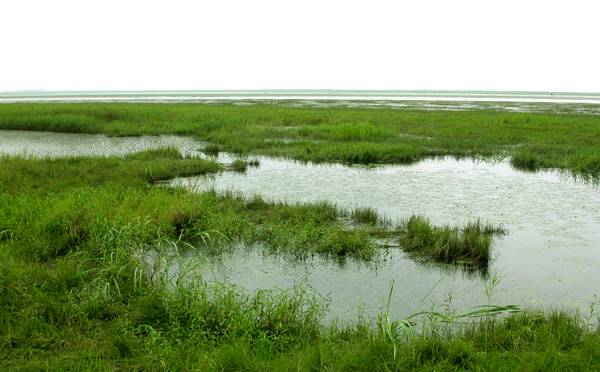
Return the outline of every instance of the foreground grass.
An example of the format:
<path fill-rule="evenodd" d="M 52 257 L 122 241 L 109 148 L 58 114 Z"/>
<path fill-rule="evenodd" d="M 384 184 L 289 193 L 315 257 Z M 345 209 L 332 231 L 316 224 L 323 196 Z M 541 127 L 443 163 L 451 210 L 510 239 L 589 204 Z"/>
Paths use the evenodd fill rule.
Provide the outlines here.
<path fill-rule="evenodd" d="M 226 286 L 209 287 L 201 283 L 172 287 L 159 280 L 153 281 L 143 274 L 144 270 L 132 253 L 136 244 L 127 228 L 117 231 L 106 230 L 95 253 L 83 252 L 62 257 L 49 265 L 15 255 L 3 245 L 0 263 L 0 320 L 0 369 L 56 369 L 249 370 L 425 370 L 566 370 L 584 371 L 600 369 L 600 332 L 589 329 L 574 316 L 561 313 L 527 313 L 512 315 L 505 319 L 487 317 L 454 331 L 435 325 L 414 333 L 397 323 L 378 322 L 378 327 L 363 323 L 342 327 L 319 325 L 324 307 L 303 289 L 280 293 L 263 292 L 251 295 Z"/>
<path fill-rule="evenodd" d="M 330 161 L 356 163 L 403 163 L 415 161 L 428 156 L 448 155 L 486 157 L 511 157 L 514 166 L 526 169 L 537 169 L 551 167 L 568 170 L 578 175 L 597 178 L 600 172 L 600 117 L 587 115 L 540 113 L 514 113 L 487 111 L 459 112 L 442 112 L 408 111 L 385 109 L 297 108 L 271 105 L 238 106 L 234 105 L 89 103 L 81 104 L 5 104 L 0 106 L 0 129 L 17 129 L 91 133 L 104 133 L 109 135 L 176 134 L 195 136 L 214 143 L 204 151 L 215 153 L 226 151 L 284 156 L 307 161 Z"/>

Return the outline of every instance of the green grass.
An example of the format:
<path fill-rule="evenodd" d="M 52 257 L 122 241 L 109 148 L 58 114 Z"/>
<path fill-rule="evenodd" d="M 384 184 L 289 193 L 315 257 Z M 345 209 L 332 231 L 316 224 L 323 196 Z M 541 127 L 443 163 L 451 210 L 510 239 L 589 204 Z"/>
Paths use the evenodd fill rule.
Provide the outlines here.
<path fill-rule="evenodd" d="M 263 245 L 267 251 L 285 253 L 300 257 L 317 254 L 339 258 L 348 256 L 369 260 L 377 256 L 378 251 L 367 229 L 346 231 L 338 220 L 345 212 L 327 203 L 295 204 L 268 202 L 258 197 L 248 199 L 232 194 L 220 196 L 214 193 L 193 194 L 181 189 L 152 186 L 150 182 L 179 176 L 217 172 L 222 168 L 212 161 L 183 158 L 176 150 L 168 149 L 144 152 L 124 157 L 47 159 L 0 158 L 0 222 L 0 235 L 4 241 L 9 235 L 24 240 L 24 249 L 33 256 L 51 257 L 57 252 L 64 254 L 76 249 L 87 249 L 87 245 L 98 243 L 90 239 L 93 230 L 111 220 L 125 226 L 139 220 L 144 223 L 144 236 L 154 236 L 144 244 L 150 244 L 159 233 L 173 239 L 181 239 L 191 244 L 205 243 L 205 232 L 210 232 L 212 244 L 217 251 L 239 243 Z"/>
<path fill-rule="evenodd" d="M 231 169 L 237 172 L 246 172 L 247 169 L 249 165 L 248 162 L 242 159 L 235 159 L 231 164 Z"/>
<path fill-rule="evenodd" d="M 356 223 L 368 224 L 375 225 L 380 221 L 380 219 L 376 210 L 372 208 L 366 207 L 361 208 L 357 208 L 351 211 L 351 216 L 352 220 Z"/>
<path fill-rule="evenodd" d="M 163 149 L 146 151 L 122 158 L 114 157 L 102 158 L 82 157 L 47 159 L 42 161 L 31 158 L 14 158 L 0 157 L 2 168 L 0 172 L 0 191 L 15 194 L 31 191 L 43 193 L 55 192 L 73 187 L 91 187 L 110 184 L 145 186 L 149 183 L 176 177 L 190 176 L 217 172 L 222 168 L 214 162 L 196 158 L 185 158 L 175 149 Z"/>
<path fill-rule="evenodd" d="M 500 227 L 482 224 L 478 221 L 469 223 L 462 228 L 455 228 L 448 226 L 440 227 L 434 226 L 425 218 L 418 216 L 413 216 L 402 224 L 400 242 L 402 249 L 413 255 L 447 263 L 467 263 L 486 268 L 490 261 L 492 240 L 493 235 L 501 235 L 506 232 Z"/>
<path fill-rule="evenodd" d="M 445 327 L 422 320 L 412 327 L 410 321 L 383 321 L 342 326 L 323 325 L 322 318 L 326 308 L 324 302 L 300 286 L 291 291 L 250 293 L 225 285 L 208 286 L 192 272 L 183 272 L 181 280 L 169 281 L 167 272 L 152 272 L 141 260 L 138 252 L 165 246 L 186 249 L 187 244 L 219 245 L 236 240 L 260 243 L 273 250 L 340 256 L 370 257 L 373 252 L 368 233 L 361 231 L 346 232 L 338 225 L 339 210 L 327 203 L 294 205 L 271 203 L 257 197 L 247 200 L 234 195 L 192 194 L 182 190 L 148 185 L 152 179 L 138 169 L 138 161 L 170 163 L 165 169 L 178 171 L 177 163 L 188 161 L 170 150 L 132 155 L 126 158 L 41 160 L 4 158 L 0 160 L 0 232 L 0 369 L 15 370 L 115 369 L 222 370 L 404 370 L 457 370 L 466 368 L 487 370 L 542 369 L 590 370 L 599 368 L 600 334 L 580 323 L 578 315 L 528 313 L 513 315 L 505 319 L 484 316 L 451 332 Z M 99 182 L 98 172 L 114 178 L 109 182 Z M 57 171 L 67 171 L 68 182 L 56 177 Z M 201 169 L 219 170 L 208 161 Z M 442 320 L 461 318 L 443 314 Z M 25 177 L 34 170 L 36 177 Z"/>
<path fill-rule="evenodd" d="M 218 155 L 221 150 L 219 145 L 213 144 L 207 144 L 202 150 L 205 154 L 213 156 L 218 156 Z"/>
<path fill-rule="evenodd" d="M 194 136 L 212 143 L 204 150 L 214 154 L 223 151 L 284 156 L 307 161 L 329 161 L 355 163 L 408 163 L 431 156 L 511 157 L 515 166 L 527 169 L 558 168 L 589 177 L 598 177 L 600 170 L 600 117 L 580 114 L 528 113 L 514 113 L 495 111 L 414 111 L 383 109 L 317 108 L 299 108 L 262 104 L 242 107 L 228 104 L 209 105 L 195 104 L 140 104 L 118 103 L 28 104 L 3 104 L 0 108 L 0 128 L 67 132 L 100 133 L 117 136 L 167 133 Z"/>

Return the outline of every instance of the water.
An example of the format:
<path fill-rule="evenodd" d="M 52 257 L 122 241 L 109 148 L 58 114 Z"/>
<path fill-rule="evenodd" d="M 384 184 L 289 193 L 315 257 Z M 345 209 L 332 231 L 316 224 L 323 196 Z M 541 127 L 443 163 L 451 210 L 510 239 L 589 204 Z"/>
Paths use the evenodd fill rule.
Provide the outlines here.
<path fill-rule="evenodd" d="M 515 170 L 506 162 L 488 162 L 469 159 L 430 159 L 408 166 L 385 166 L 372 168 L 357 166 L 303 164 L 292 161 L 260 157 L 260 167 L 249 169 L 246 174 L 228 172 L 213 176 L 174 179 L 171 184 L 198 191 L 214 189 L 220 192 L 240 192 L 248 196 L 258 194 L 267 199 L 290 202 L 330 201 L 347 208 L 370 206 L 377 209 L 380 214 L 395 220 L 418 214 L 426 216 L 437 224 L 461 224 L 479 218 L 486 222 L 502 225 L 510 232 L 507 236 L 494 241 L 491 271 L 501 278 L 493 302 L 501 304 L 517 304 L 530 307 L 545 306 L 572 308 L 586 308 L 600 292 L 600 189 L 595 185 L 578 182 L 557 172 L 526 173 Z M 280 258 L 262 255 L 255 250 L 226 255 L 206 264 L 207 280 L 226 280 L 252 289 L 290 287 L 303 280 L 320 293 L 331 295 L 332 313 L 347 319 L 354 319 L 362 302 L 366 314 L 375 315 L 388 292 L 390 280 L 397 284 L 392 304 L 392 315 L 400 317 L 445 301 L 451 296 L 454 307 L 462 309 L 487 303 L 485 280 L 445 265 L 425 265 L 410 259 L 398 249 L 392 249 L 387 261 L 374 269 L 352 261 L 344 268 L 318 258 L 301 263 L 287 263 Z"/>
<path fill-rule="evenodd" d="M 528 112 L 567 112 L 593 114 L 600 114 L 600 93 L 507 92 L 479 91 L 392 91 L 338 90 L 242 90 L 238 91 L 102 91 L 78 92 L 0 92 L 0 103 L 29 102 L 145 102 L 168 103 L 186 102 L 209 103 L 230 103 L 244 105 L 260 103 L 277 103 L 289 106 L 312 107 L 354 107 L 432 110 L 494 110 Z"/>
<path fill-rule="evenodd" d="M 429 159 L 412 165 L 375 167 L 307 164 L 259 156 L 260 166 L 248 170 L 245 174 L 226 172 L 213 176 L 174 179 L 172 186 L 187 187 L 194 191 L 214 189 L 220 192 L 235 191 L 250 196 L 258 193 L 267 199 L 294 202 L 327 200 L 348 208 L 367 206 L 376 208 L 380 214 L 393 219 L 406 218 L 415 213 L 427 216 L 436 224 L 460 224 L 479 218 L 486 222 L 503 225 L 510 234 L 494 241 L 491 271 L 501 278 L 493 299 L 495 304 L 516 304 L 530 307 L 579 308 L 585 310 L 600 291 L 600 187 L 579 182 L 553 171 L 526 173 L 515 170 L 506 161 L 488 162 L 469 159 Z M 446 265 L 426 264 L 409 259 L 400 249 L 390 249 L 383 262 L 371 266 L 350 260 L 343 265 L 319 257 L 300 262 L 277 256 L 263 254 L 260 248 L 240 248 L 236 251 L 218 256 L 206 256 L 199 264 L 206 280 L 227 281 L 253 290 L 262 289 L 291 288 L 297 283 L 304 283 L 331 300 L 329 319 L 353 320 L 361 313 L 370 317 L 378 312 L 387 296 L 392 279 L 396 288 L 391 301 L 391 316 L 400 317 L 450 301 L 455 308 L 462 309 L 486 303 L 485 279 Z M 193 155 L 201 144 L 189 139 L 171 136 L 122 138 L 110 138 L 98 135 L 0 131 L 0 153 L 12 155 L 25 153 L 34 156 L 117 155 L 169 145 Z M 217 160 L 227 162 L 232 159 L 225 154 Z"/>
<path fill-rule="evenodd" d="M 72 134 L 47 132 L 0 130 L 0 154 L 25 156 L 48 157 L 53 158 L 75 156 L 121 156 L 142 151 L 167 147 L 175 147 L 179 149 L 185 154 L 192 154 L 198 147 L 198 143 L 189 138 L 174 136 L 111 137 L 103 135 L 83 134 Z"/>

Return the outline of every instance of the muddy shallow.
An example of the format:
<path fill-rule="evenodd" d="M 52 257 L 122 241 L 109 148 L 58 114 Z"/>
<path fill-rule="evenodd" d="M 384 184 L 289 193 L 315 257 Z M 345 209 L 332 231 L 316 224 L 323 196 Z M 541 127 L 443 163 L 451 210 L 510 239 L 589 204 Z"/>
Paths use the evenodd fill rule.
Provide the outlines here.
<path fill-rule="evenodd" d="M 515 170 L 506 162 L 486 162 L 469 159 L 429 159 L 409 166 L 353 167 L 338 165 L 316 165 L 259 156 L 260 166 L 248 170 L 245 174 L 226 172 L 216 175 L 172 180 L 172 185 L 198 191 L 214 189 L 220 192 L 233 191 L 248 195 L 259 194 L 268 199 L 295 202 L 328 200 L 342 207 L 371 206 L 389 218 L 398 219 L 418 214 L 429 217 L 436 223 L 460 224 L 478 218 L 494 224 L 501 224 L 509 231 L 508 235 L 494 241 L 491 271 L 501 278 L 492 301 L 497 304 L 517 304 L 530 307 L 545 306 L 586 309 L 600 292 L 600 187 L 583 183 L 556 172 L 525 173 Z M 378 312 L 389 291 L 390 282 L 394 280 L 396 289 L 392 298 L 391 313 L 396 318 L 449 301 L 458 309 L 487 303 L 485 292 L 486 279 L 443 265 L 428 265 L 409 259 L 399 249 L 390 249 L 384 262 L 372 266 L 350 261 L 342 266 L 330 261 L 316 258 L 301 262 L 263 254 L 256 248 L 238 248 L 235 252 L 201 259 L 200 267 L 206 280 L 228 281 L 251 289 L 288 288 L 299 282 L 307 284 L 331 300 L 329 318 L 356 319 L 357 313 L 371 316 Z M 184 152 L 191 153 L 200 145 L 192 140 L 174 137 L 107 138 L 103 136 L 1 131 L 0 136 L 0 153 L 18 154 L 24 151 L 36 156 L 93 155 L 119 154 L 167 145 L 180 147 Z M 219 161 L 230 161 L 230 157 L 222 156 Z"/>

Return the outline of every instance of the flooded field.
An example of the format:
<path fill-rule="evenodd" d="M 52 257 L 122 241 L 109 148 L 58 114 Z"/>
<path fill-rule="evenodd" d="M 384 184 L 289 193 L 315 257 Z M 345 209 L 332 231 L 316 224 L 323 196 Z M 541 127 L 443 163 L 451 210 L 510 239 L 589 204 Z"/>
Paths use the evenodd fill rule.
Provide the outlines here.
<path fill-rule="evenodd" d="M 279 256 L 262 254 L 260 247 L 241 247 L 230 253 L 202 258 L 199 268 L 207 281 L 227 281 L 253 290 L 262 289 L 289 288 L 303 282 L 331 301 L 329 318 L 356 319 L 356 313 L 371 317 L 376 314 L 387 297 L 392 279 L 395 283 L 390 312 L 394 319 L 447 302 L 459 309 L 487 303 L 485 285 L 491 276 L 497 275 L 501 280 L 494 293 L 493 302 L 497 304 L 516 304 L 530 307 L 545 306 L 586 309 L 600 291 L 600 187 L 576 180 L 554 171 L 527 173 L 515 170 L 506 161 L 494 162 L 450 158 L 430 159 L 410 165 L 376 167 L 304 164 L 298 162 L 264 157 L 251 157 L 259 160 L 260 166 L 250 168 L 244 173 L 224 172 L 214 176 L 174 179 L 170 185 L 197 191 L 210 190 L 240 192 L 247 196 L 258 194 L 267 199 L 290 202 L 329 201 L 342 208 L 375 207 L 380 215 L 397 220 L 416 214 L 428 217 L 436 224 L 460 224 L 477 219 L 504 226 L 509 235 L 495 239 L 489 277 L 470 274 L 452 266 L 422 263 L 409 258 L 398 248 L 382 249 L 382 260 L 368 264 L 348 260 L 343 264 L 320 258 L 298 261 Z M 0 135 L 0 153 L 39 156 L 116 155 L 165 146 L 176 146 L 186 153 L 201 155 L 196 151 L 202 144 L 190 139 L 169 136 L 159 137 L 111 138 L 95 135 L 2 131 Z M 224 154 L 217 160 L 226 163 L 233 159 Z"/>

